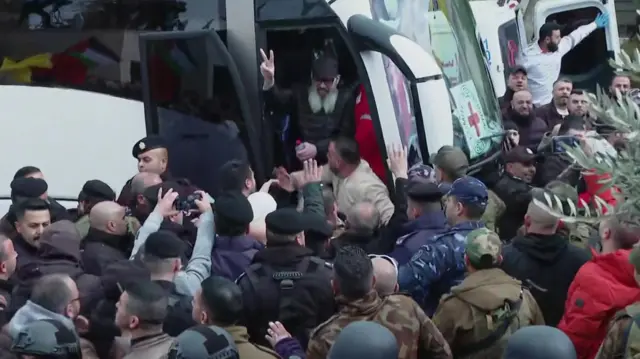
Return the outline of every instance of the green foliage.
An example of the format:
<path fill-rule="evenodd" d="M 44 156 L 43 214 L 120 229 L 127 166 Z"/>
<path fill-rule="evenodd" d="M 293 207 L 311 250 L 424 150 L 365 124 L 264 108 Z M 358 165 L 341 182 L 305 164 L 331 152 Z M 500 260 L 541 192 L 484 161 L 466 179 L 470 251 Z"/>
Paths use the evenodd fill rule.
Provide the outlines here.
<path fill-rule="evenodd" d="M 571 148 L 567 146 L 567 153 L 574 161 L 574 168 L 579 168 L 585 177 L 591 173 L 604 174 L 610 174 L 609 178 L 601 181 L 604 190 L 613 186 L 620 190 L 622 194 L 615 208 L 611 208 L 605 201 L 598 197 L 593 198 L 596 205 L 588 206 L 582 214 L 577 209 L 567 213 L 561 213 L 558 209 L 562 207 L 554 195 L 534 199 L 534 203 L 544 209 L 557 215 L 567 222 L 584 222 L 595 223 L 600 221 L 604 215 L 604 208 L 608 216 L 613 215 L 630 219 L 640 218 L 640 135 L 640 109 L 630 96 L 619 96 L 613 98 L 605 93 L 602 89 L 598 87 L 597 94 L 590 94 L 591 106 L 591 112 L 598 120 L 599 125 L 604 124 L 615 128 L 617 132 L 626 134 L 627 140 L 626 150 L 621 151 L 617 156 L 594 149 L 603 139 L 593 133 L 580 147 Z M 617 72 L 631 77 L 633 81 L 640 82 L 640 52 L 636 51 L 633 60 L 625 53 L 620 54 L 618 61 L 611 60 L 610 64 Z"/>

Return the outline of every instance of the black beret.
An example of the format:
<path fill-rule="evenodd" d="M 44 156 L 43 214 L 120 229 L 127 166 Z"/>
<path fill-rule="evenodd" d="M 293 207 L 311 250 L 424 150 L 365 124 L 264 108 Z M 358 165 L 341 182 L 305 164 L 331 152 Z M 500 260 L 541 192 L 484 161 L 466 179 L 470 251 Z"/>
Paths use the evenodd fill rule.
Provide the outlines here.
<path fill-rule="evenodd" d="M 420 179 L 410 180 L 407 184 L 407 197 L 413 200 L 418 201 L 430 202 L 431 201 L 436 202 L 440 201 L 444 193 L 441 186 L 436 183 L 432 181 Z"/>
<path fill-rule="evenodd" d="M 107 184 L 105 182 L 98 180 L 89 180 L 83 185 L 80 197 L 85 200 L 87 197 L 107 201 L 115 201 L 116 197 L 115 191 Z"/>
<path fill-rule="evenodd" d="M 308 230 L 312 230 L 314 226 L 309 219 L 309 215 L 298 212 L 295 208 L 282 208 L 268 214 L 265 218 L 266 229 L 272 233 L 284 235 L 293 235 Z"/>
<path fill-rule="evenodd" d="M 123 288 L 130 296 L 142 301 L 146 303 L 152 303 L 161 300 L 167 296 L 167 292 L 161 285 L 150 280 L 143 280 L 134 282 L 132 281 L 128 282 Z"/>
<path fill-rule="evenodd" d="M 11 189 L 11 198 L 19 197 L 34 198 L 38 198 L 48 190 L 48 186 L 45 180 L 37 178 L 17 178 L 12 181 L 10 185 Z"/>
<path fill-rule="evenodd" d="M 163 137 L 155 135 L 151 135 L 144 138 L 135 143 L 132 149 L 132 156 L 137 159 L 139 155 L 151 150 L 161 148 L 168 148 L 168 143 Z"/>
<path fill-rule="evenodd" d="M 161 259 L 176 258 L 181 258 L 185 250 L 183 241 L 174 233 L 166 230 L 160 230 L 149 235 L 144 245 L 144 253 Z"/>
<path fill-rule="evenodd" d="M 221 219 L 228 222 L 231 222 L 238 225 L 248 225 L 253 221 L 254 215 L 251 205 L 247 198 L 240 191 L 230 191 L 221 193 L 215 200 L 215 208 L 216 214 Z"/>

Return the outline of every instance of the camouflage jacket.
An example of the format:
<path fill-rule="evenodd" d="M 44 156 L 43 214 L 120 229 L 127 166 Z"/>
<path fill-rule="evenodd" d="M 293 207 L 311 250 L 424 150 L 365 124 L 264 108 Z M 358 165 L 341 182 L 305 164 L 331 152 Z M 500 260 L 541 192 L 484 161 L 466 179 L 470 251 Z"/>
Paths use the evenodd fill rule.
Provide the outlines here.
<path fill-rule="evenodd" d="M 380 298 L 376 292 L 372 290 L 364 298 L 353 301 L 349 301 L 338 296 L 337 301 L 340 306 L 339 312 L 317 327 L 311 334 L 307 350 L 307 359 L 325 359 L 341 330 L 349 324 L 355 321 L 374 321 L 384 326 L 394 333 L 399 342 L 399 354 L 398 359 L 407 359 L 430 358 L 436 359 L 453 358 L 449 346 L 433 323 L 412 299 L 404 295 L 396 294 Z"/>
<path fill-rule="evenodd" d="M 416 300 L 429 315 L 433 314 L 442 295 L 448 293 L 450 288 L 461 283 L 464 278 L 466 267 L 464 260 L 466 237 L 468 233 L 475 229 L 484 227 L 483 222 L 465 222 L 452 227 L 448 231 L 433 238 L 430 243 L 424 245 L 418 250 L 407 264 L 399 267 L 398 284 L 401 291 L 408 293 Z"/>
<path fill-rule="evenodd" d="M 611 322 L 609 329 L 603 342 L 595 359 L 625 359 L 626 349 L 625 339 L 626 331 L 632 323 L 632 318 L 628 316 L 623 316 Z"/>
<path fill-rule="evenodd" d="M 502 215 L 506 209 L 506 206 L 504 202 L 496 193 L 491 190 L 488 190 L 488 201 L 487 206 L 483 215 L 482 220 L 487 228 L 493 231 L 496 231 L 496 222 Z"/>
<path fill-rule="evenodd" d="M 530 292 L 522 286 L 521 282 L 509 276 L 500 269 L 497 268 L 477 271 L 468 275 L 461 284 L 452 288 L 451 293 L 443 297 L 434 316 L 433 321 L 454 351 L 462 349 L 481 342 L 497 330 L 507 319 L 511 322 L 504 335 L 498 337 L 496 341 L 487 347 L 470 354 L 459 355 L 455 358 L 491 359 L 501 357 L 510 334 L 521 327 L 532 325 L 544 325 L 544 319 L 542 313 Z M 516 314 L 513 308 L 516 302 L 519 308 Z M 508 319 L 509 315 L 516 315 L 512 319 Z M 508 309 L 506 302 L 510 303 Z"/>

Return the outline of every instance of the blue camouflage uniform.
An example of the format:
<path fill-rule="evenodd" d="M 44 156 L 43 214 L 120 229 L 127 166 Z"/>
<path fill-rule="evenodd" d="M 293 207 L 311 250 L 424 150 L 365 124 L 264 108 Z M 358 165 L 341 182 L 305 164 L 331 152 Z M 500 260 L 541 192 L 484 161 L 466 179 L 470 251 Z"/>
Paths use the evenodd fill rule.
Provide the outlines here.
<path fill-rule="evenodd" d="M 451 287 L 460 284 L 464 278 L 466 266 L 464 261 L 466 238 L 467 234 L 475 229 L 485 227 L 481 221 L 467 221 L 456 224 L 443 233 L 436 235 L 430 239 L 429 243 L 423 245 L 407 264 L 399 267 L 398 282 L 400 290 L 409 294 L 420 304 L 427 314 L 431 316 L 434 312 L 442 295 L 448 293 Z M 473 203 L 485 208 L 488 200 L 488 194 L 486 186 L 480 181 L 472 177 L 467 176 L 458 179 L 452 184 L 447 196 L 453 196 L 463 205 Z"/>

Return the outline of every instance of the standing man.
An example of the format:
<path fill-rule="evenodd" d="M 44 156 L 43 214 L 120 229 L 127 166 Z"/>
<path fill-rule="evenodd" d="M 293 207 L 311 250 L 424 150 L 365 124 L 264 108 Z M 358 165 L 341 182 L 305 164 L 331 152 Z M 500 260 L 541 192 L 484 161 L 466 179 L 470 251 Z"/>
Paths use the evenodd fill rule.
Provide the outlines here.
<path fill-rule="evenodd" d="M 165 139 L 156 135 L 152 135 L 142 139 L 135 143 L 132 149 L 132 156 L 138 160 L 138 172 L 148 172 L 160 175 L 163 181 L 174 180 L 168 171 L 168 159 L 169 161 L 168 145 Z M 132 178 L 124 186 L 117 200 L 118 203 L 124 206 L 131 206 L 131 186 Z M 191 186 L 188 180 L 184 179 L 176 182 L 185 188 L 185 193 L 190 194 L 198 190 Z M 182 194 L 183 191 L 176 189 Z"/>
<path fill-rule="evenodd" d="M 570 94 L 572 93 L 573 87 L 573 83 L 568 78 L 561 78 L 553 83 L 553 96 L 552 101 L 548 104 L 535 109 L 535 114 L 540 118 L 544 120 L 547 125 L 547 129 L 552 130 L 557 125 L 561 124 L 565 117 L 569 115 L 569 111 L 568 107 Z"/>
<path fill-rule="evenodd" d="M 609 17 L 608 13 L 601 13 L 596 18 L 594 22 L 580 27 L 575 30 L 567 36 L 561 37 L 561 26 L 553 22 L 546 23 L 540 28 L 538 42 L 528 47 L 524 52 L 519 60 L 520 65 L 524 67 L 528 73 L 529 88 L 533 96 L 533 102 L 536 106 L 540 106 L 550 103 L 552 99 L 553 82 L 560 76 L 562 57 L 566 54 L 596 29 L 607 27 L 609 21 Z"/>
<path fill-rule="evenodd" d="M 281 113 L 287 113 L 296 118 L 301 137 L 295 148 L 296 156 L 300 161 L 316 158 L 321 165 L 327 163 L 327 153 L 331 136 L 339 135 L 353 137 L 354 114 L 355 102 L 354 91 L 348 88 L 338 88 L 340 81 L 337 59 L 325 52 L 312 62 L 311 84 L 299 84 L 290 89 L 282 89 L 275 84 L 275 60 L 273 50 L 268 55 L 261 48 L 262 62 L 260 68 L 264 81 L 263 89 L 266 93 L 268 101 L 282 109 Z"/>

